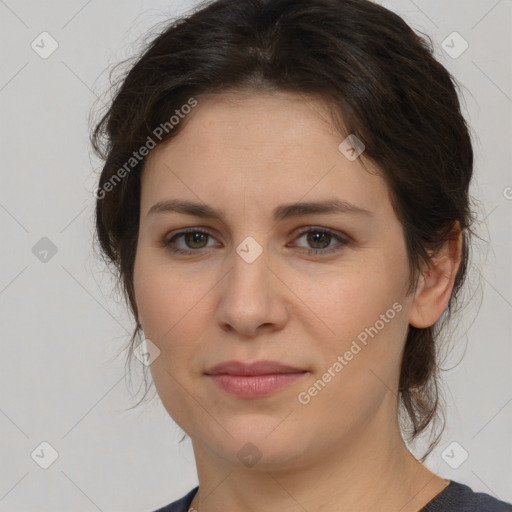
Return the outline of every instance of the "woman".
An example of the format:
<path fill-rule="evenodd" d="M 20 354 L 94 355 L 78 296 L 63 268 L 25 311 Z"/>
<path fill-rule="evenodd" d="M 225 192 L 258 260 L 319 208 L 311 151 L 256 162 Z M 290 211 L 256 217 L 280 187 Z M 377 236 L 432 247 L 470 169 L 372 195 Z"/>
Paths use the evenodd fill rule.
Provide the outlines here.
<path fill-rule="evenodd" d="M 433 58 L 431 48 L 395 14 L 366 0 L 217 0 L 166 28 L 149 46 L 124 79 L 108 111 L 95 130 L 92 143 L 105 160 L 97 194 L 97 236 L 106 257 L 116 265 L 137 325 L 129 348 L 150 367 L 155 387 L 167 412 L 192 439 L 200 486 L 160 511 L 327 511 L 512 510 L 509 504 L 432 473 L 417 460 L 405 445 L 431 426 L 439 414 L 436 345 L 441 320 L 448 318 L 465 278 L 472 221 L 469 192 L 473 169 L 472 145 L 451 75 Z M 142 349 L 134 342 L 143 332 L 146 341 Z"/>

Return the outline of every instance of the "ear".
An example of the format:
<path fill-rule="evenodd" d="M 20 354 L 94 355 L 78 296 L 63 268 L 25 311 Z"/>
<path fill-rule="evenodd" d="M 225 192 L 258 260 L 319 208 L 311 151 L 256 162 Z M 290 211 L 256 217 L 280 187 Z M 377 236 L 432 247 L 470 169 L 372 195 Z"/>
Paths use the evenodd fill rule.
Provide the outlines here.
<path fill-rule="evenodd" d="M 463 238 L 458 220 L 454 226 L 449 238 L 438 252 L 432 256 L 430 262 L 419 277 L 418 284 L 409 314 L 409 324 L 418 328 L 426 328 L 434 325 L 447 307 L 450 299 L 458 269 L 461 261 Z"/>

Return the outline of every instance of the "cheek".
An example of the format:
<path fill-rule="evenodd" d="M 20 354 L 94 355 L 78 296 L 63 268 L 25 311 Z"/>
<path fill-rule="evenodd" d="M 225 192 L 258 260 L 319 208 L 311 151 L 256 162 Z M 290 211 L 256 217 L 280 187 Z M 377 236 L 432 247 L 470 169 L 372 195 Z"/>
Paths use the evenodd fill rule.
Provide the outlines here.
<path fill-rule="evenodd" d="M 375 266 L 374 271 L 360 272 L 353 268 L 316 281 L 315 287 L 303 287 L 302 292 L 306 298 L 304 302 L 308 303 L 322 321 L 314 320 L 309 324 L 302 323 L 303 330 L 311 329 L 310 343 L 315 345 L 313 353 L 319 356 L 316 372 L 302 389 L 301 402 L 309 404 L 298 407 L 309 421 L 328 415 L 337 419 L 325 426 L 326 436 L 328 429 L 334 437 L 341 431 L 348 432 L 361 426 L 371 418 L 387 398 L 394 399 L 391 390 L 396 389 L 399 374 L 401 353 L 407 329 L 406 307 L 402 303 L 397 275 L 395 280 L 380 267 Z M 330 332 L 323 327 L 324 323 L 329 326 Z M 316 287 L 323 283 L 322 292 Z M 321 336 L 325 331 L 329 335 Z"/>
<path fill-rule="evenodd" d="M 179 323 L 194 311 L 194 307 L 200 302 L 204 286 L 198 278 L 186 274 L 181 269 L 177 269 L 162 257 L 155 257 L 151 248 L 144 248 L 137 253 L 134 271 L 134 280 L 135 296 L 142 324 L 148 337 L 150 333 L 161 338 L 166 333 L 170 334 Z"/>
<path fill-rule="evenodd" d="M 324 325 L 330 339 L 336 341 L 355 337 L 366 328 L 371 326 L 397 302 L 401 303 L 404 280 L 403 272 L 392 272 L 383 262 L 367 260 L 335 269 L 329 272 L 312 276 L 296 275 L 293 279 L 294 283 L 293 288 L 298 298 L 297 305 L 303 309 L 304 314 L 302 318 L 312 317 L 312 312 L 317 320 L 317 326 Z M 395 317 L 396 309 L 401 309 L 396 307 L 388 316 Z M 397 322 L 387 322 L 387 326 Z"/>
<path fill-rule="evenodd" d="M 403 289 L 407 281 L 407 262 L 405 256 L 398 253 L 388 258 L 364 258 L 330 272 L 315 276 L 314 280 L 296 279 L 294 290 L 302 300 L 303 314 L 295 313 L 300 319 L 302 330 L 309 331 L 308 340 L 315 345 L 314 350 L 322 358 L 317 368 L 318 373 L 312 383 L 330 369 L 337 377 L 325 376 L 329 383 L 322 392 L 323 398 L 317 403 L 343 403 L 351 410 L 379 401 L 389 388 L 393 388 L 399 373 L 401 355 L 408 325 L 406 311 L 408 305 L 404 302 Z M 309 310 L 315 312 L 314 317 Z M 339 355 L 343 359 L 340 364 Z"/>
<path fill-rule="evenodd" d="M 201 298 L 204 293 L 202 283 L 196 278 L 190 278 L 167 263 L 151 257 L 149 251 L 142 250 L 137 256 L 134 271 L 134 281 L 135 295 L 140 319 L 145 335 L 164 349 L 168 348 L 167 340 L 174 337 L 178 331 L 183 336 L 183 329 L 193 328 L 194 323 L 190 320 L 193 316 L 196 309 L 200 309 Z"/>
<path fill-rule="evenodd" d="M 187 418 L 197 407 L 197 402 L 190 397 L 192 389 L 189 384 L 190 372 L 201 336 L 203 325 L 198 319 L 198 315 L 204 314 L 204 304 L 201 300 L 205 293 L 204 282 L 196 277 L 189 276 L 172 268 L 168 262 L 162 262 L 152 256 L 150 251 L 142 251 L 137 254 L 134 271 L 134 281 L 135 295 L 141 323 L 143 327 L 145 336 L 155 343 L 160 348 L 160 355 L 151 365 L 150 369 L 157 393 L 169 415 L 183 428 L 188 427 Z"/>
<path fill-rule="evenodd" d="M 182 381 L 190 379 L 191 375 L 199 372 L 202 359 L 197 356 L 205 352 L 204 344 L 213 329 L 215 287 L 223 276 L 212 270 L 185 269 L 182 265 L 178 267 L 160 254 L 156 255 L 151 249 L 142 249 L 135 262 L 134 275 L 135 295 L 140 319 L 145 335 L 159 347 L 162 355 L 151 366 L 152 372 L 160 371 L 164 367 Z"/>

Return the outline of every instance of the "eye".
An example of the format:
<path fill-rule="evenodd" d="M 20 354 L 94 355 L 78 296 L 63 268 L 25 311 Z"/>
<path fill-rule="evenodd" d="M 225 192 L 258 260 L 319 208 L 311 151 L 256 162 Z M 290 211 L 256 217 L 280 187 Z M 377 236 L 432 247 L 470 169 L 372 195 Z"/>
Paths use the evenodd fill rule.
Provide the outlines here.
<path fill-rule="evenodd" d="M 297 240 L 304 238 L 311 248 L 304 251 L 309 254 L 324 254 L 336 252 L 349 243 L 347 239 L 338 234 L 328 229 L 322 228 L 310 228 L 302 232 L 296 239 Z M 338 242 L 336 245 L 330 245 L 333 241 Z"/>
<path fill-rule="evenodd" d="M 191 254 L 205 248 L 210 247 L 208 244 L 209 239 L 214 238 L 211 234 L 205 231 L 199 230 L 196 228 L 190 228 L 188 229 L 182 230 L 166 240 L 162 241 L 162 245 L 172 252 L 179 254 Z M 178 241 L 182 242 L 181 247 Z"/>

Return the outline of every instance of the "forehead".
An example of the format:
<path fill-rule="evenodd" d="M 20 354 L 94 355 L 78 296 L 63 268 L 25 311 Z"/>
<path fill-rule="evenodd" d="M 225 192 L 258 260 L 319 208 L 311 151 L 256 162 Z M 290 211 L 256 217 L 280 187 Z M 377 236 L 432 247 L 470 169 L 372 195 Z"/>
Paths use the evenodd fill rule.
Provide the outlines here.
<path fill-rule="evenodd" d="M 176 137 L 152 150 L 147 159 L 142 179 L 142 210 L 147 210 L 155 201 L 178 196 L 207 202 L 224 201 L 229 197 L 233 200 L 242 194 L 246 200 L 258 206 L 303 200 L 311 200 L 334 195 L 368 209 L 379 204 L 384 208 L 390 208 L 385 183 L 375 166 L 366 159 L 365 165 L 369 172 L 361 165 L 361 157 L 351 161 L 338 148 L 344 137 L 336 128 L 328 105 L 317 99 L 281 92 L 279 93 L 206 95 L 198 98 L 198 104 L 185 121 L 183 129 Z"/>

